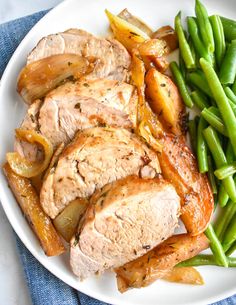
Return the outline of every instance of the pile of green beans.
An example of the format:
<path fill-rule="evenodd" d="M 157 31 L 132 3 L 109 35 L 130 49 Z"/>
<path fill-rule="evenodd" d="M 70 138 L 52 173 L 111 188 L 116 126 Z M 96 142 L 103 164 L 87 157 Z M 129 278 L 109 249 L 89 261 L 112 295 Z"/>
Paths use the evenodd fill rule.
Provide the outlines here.
<path fill-rule="evenodd" d="M 236 249 L 236 21 L 217 15 L 209 16 L 206 8 L 200 1 L 196 0 L 195 5 L 195 16 L 187 16 L 187 31 L 183 28 L 181 20 L 181 12 L 175 17 L 175 29 L 179 42 L 179 66 L 175 61 L 169 65 L 174 79 L 185 104 L 189 108 L 195 107 L 198 111 L 199 115 L 189 121 L 189 131 L 192 148 L 197 156 L 199 172 L 207 174 L 216 203 L 219 207 L 219 216 L 215 224 L 210 224 L 205 232 L 209 240 L 213 255 L 199 255 L 178 265 L 184 266 L 215 265 L 227 267 L 236 267 L 236 259 L 229 257 Z"/>

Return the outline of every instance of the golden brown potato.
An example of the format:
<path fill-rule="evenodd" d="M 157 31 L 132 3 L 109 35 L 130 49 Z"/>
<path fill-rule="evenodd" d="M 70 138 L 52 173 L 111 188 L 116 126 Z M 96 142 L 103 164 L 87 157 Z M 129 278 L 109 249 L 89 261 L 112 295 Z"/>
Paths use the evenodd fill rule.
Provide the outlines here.
<path fill-rule="evenodd" d="M 165 56 L 160 57 L 150 56 L 149 57 L 149 58 L 152 62 L 154 66 L 155 66 L 157 70 L 163 73 L 166 71 L 169 66 L 169 63 Z"/>
<path fill-rule="evenodd" d="M 144 32 L 132 24 L 121 18 L 113 14 L 107 10 L 105 10 L 107 16 L 109 20 L 111 28 L 115 37 L 120 43 L 124 45 L 129 52 L 130 52 L 140 44 L 146 40 L 150 39 L 150 37 Z"/>
<path fill-rule="evenodd" d="M 65 251 L 65 248 L 50 219 L 44 212 L 41 207 L 38 196 L 35 190 L 32 186 L 28 178 L 21 177 L 13 172 L 8 163 L 6 163 L 3 167 L 4 172 L 7 179 L 10 187 L 23 213 L 26 217 L 30 225 L 34 231 L 39 240 L 44 251 L 47 256 L 54 256 L 59 255 Z"/>
<path fill-rule="evenodd" d="M 155 38 L 164 40 L 167 44 L 168 47 L 170 51 L 173 51 L 177 49 L 178 47 L 178 38 L 176 33 L 172 27 L 170 26 L 164 26 L 160 28 L 155 32 L 153 33 L 152 38 Z"/>
<path fill-rule="evenodd" d="M 163 176 L 168 182 L 172 183 L 181 199 L 181 218 L 188 232 L 192 235 L 197 235 L 205 231 L 211 219 L 214 208 L 214 203 L 213 196 L 207 176 L 204 174 L 200 174 L 198 170 L 197 160 L 187 145 L 184 137 L 178 137 L 171 135 L 167 135 L 162 138 L 163 150 L 159 156 L 159 160 L 161 167 Z"/>
<path fill-rule="evenodd" d="M 157 39 L 149 39 L 140 44 L 138 48 L 139 53 L 141 57 L 149 56 L 160 57 L 166 54 L 167 53 L 166 49 L 167 47 L 165 42 L 161 40 Z"/>
<path fill-rule="evenodd" d="M 175 267 L 162 278 L 165 280 L 171 282 L 186 284 L 199 285 L 203 285 L 204 283 L 203 279 L 201 275 L 195 268 L 191 267 Z"/>
<path fill-rule="evenodd" d="M 133 15 L 126 9 L 124 9 L 118 14 L 118 18 L 119 17 L 125 20 L 131 24 L 135 26 L 145 33 L 150 37 L 153 35 L 153 32 L 150 27 L 146 24 L 140 19 L 137 17 Z"/>
<path fill-rule="evenodd" d="M 176 86 L 169 77 L 161 73 L 155 69 L 150 69 L 145 77 L 146 87 L 146 93 L 149 98 L 149 103 L 153 111 L 157 114 L 158 118 L 161 122 L 166 131 L 180 136 L 183 132 L 183 122 L 182 118 L 185 113 L 185 108 L 180 95 Z"/>
<path fill-rule="evenodd" d="M 83 215 L 88 205 L 88 201 L 85 199 L 75 199 L 53 220 L 53 223 L 56 229 L 64 239 L 69 243 L 72 237 L 75 233 L 78 226 L 79 221 Z"/>
<path fill-rule="evenodd" d="M 40 174 L 40 175 L 30 178 L 30 181 L 32 185 L 35 189 L 38 195 L 40 194 L 41 186 L 42 188 L 43 178 L 43 174 Z"/>
<path fill-rule="evenodd" d="M 143 256 L 116 269 L 115 270 L 117 277 L 118 290 L 123 293 L 130 288 L 138 288 L 148 286 L 156 280 L 165 277 L 175 265 L 182 261 L 193 257 L 205 249 L 209 247 L 209 242 L 205 235 L 201 234 L 195 237 L 192 237 L 188 234 L 182 234 L 178 235 L 174 235 L 147 253 Z"/>

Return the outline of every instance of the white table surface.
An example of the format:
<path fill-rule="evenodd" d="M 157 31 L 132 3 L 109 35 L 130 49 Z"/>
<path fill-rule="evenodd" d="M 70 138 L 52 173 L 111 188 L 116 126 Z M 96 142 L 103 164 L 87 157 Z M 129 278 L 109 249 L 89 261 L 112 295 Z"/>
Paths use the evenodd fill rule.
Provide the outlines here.
<path fill-rule="evenodd" d="M 0 204 L 0 230 L 1 234 L 0 243 L 0 305 L 32 305 L 28 289 L 25 282 L 23 270 L 16 251 L 15 239 L 13 231 Z M 14 19 L 31 14 L 35 12 L 53 7 L 63 0 L 0 0 L 0 23 L 2 23 Z"/>

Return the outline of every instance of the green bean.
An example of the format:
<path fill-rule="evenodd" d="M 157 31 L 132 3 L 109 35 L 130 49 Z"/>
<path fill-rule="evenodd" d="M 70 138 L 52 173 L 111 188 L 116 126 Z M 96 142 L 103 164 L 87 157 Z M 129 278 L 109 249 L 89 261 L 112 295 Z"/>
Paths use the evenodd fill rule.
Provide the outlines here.
<path fill-rule="evenodd" d="M 220 112 L 217 107 L 213 106 L 211 106 L 207 109 L 212 113 L 214 114 L 220 119 L 222 119 Z"/>
<path fill-rule="evenodd" d="M 226 206 L 227 203 L 229 199 L 229 197 L 223 186 L 223 184 L 221 184 L 219 189 L 218 198 L 219 205 L 222 207 Z M 226 157 L 227 163 L 229 163 L 233 162 L 234 158 L 234 154 L 232 146 L 229 140 L 226 151 Z M 236 183 L 236 179 L 234 179 L 235 184 Z"/>
<path fill-rule="evenodd" d="M 225 39 L 230 42 L 235 39 L 236 39 L 236 21 L 234 20 L 233 20 L 220 16 L 224 31 Z"/>
<path fill-rule="evenodd" d="M 215 173 L 216 177 L 220 180 L 224 179 L 228 176 L 233 175 L 236 171 L 236 162 L 234 162 L 235 156 L 233 150 L 233 148 L 230 142 L 228 142 L 226 150 L 226 158 L 228 165 L 226 166 L 224 166 L 216 170 Z M 236 184 L 236 179 L 235 182 Z"/>
<path fill-rule="evenodd" d="M 217 186 L 216 180 L 215 178 L 213 166 L 213 162 L 211 157 L 212 156 L 208 155 L 208 177 L 212 191 L 213 194 L 217 194 L 218 191 Z"/>
<path fill-rule="evenodd" d="M 210 224 L 206 230 L 205 229 L 205 233 L 208 238 L 210 242 L 210 247 L 214 256 L 215 260 L 216 261 L 218 265 L 226 267 L 228 267 L 228 262 L 226 257 L 222 246 L 217 237 L 211 224 Z"/>
<path fill-rule="evenodd" d="M 232 90 L 235 95 L 236 95 L 236 80 L 235 78 L 234 84 L 232 86 Z"/>
<path fill-rule="evenodd" d="M 207 49 L 203 43 L 200 38 L 200 34 L 198 28 L 198 26 L 194 18 L 192 17 L 188 17 L 187 20 L 188 30 L 193 43 L 195 49 L 199 56 L 204 58 L 212 64 L 213 64 L 211 55 L 208 53 Z"/>
<path fill-rule="evenodd" d="M 236 162 L 229 164 L 220 168 L 216 170 L 215 171 L 214 173 L 216 177 L 220 180 L 222 180 L 236 173 Z"/>
<path fill-rule="evenodd" d="M 201 113 L 205 120 L 214 128 L 219 132 L 227 137 L 228 133 L 225 127 L 221 118 L 220 118 L 209 109 L 205 108 Z"/>
<path fill-rule="evenodd" d="M 197 64 L 196 65 L 197 60 L 197 55 L 195 51 L 194 45 L 191 37 L 189 35 L 188 41 L 191 52 L 195 63 L 195 67 Z"/>
<path fill-rule="evenodd" d="M 184 102 L 187 107 L 192 108 L 193 106 L 193 102 L 188 91 L 188 89 L 186 85 L 183 77 L 176 62 L 171 62 L 170 67 L 172 73 L 175 80 L 177 86 L 179 90 Z"/>
<path fill-rule="evenodd" d="M 211 23 L 215 44 L 215 51 L 216 59 L 218 67 L 220 67 L 225 54 L 226 46 L 225 42 L 224 31 L 222 23 L 220 18 L 218 15 L 214 15 L 209 18 Z"/>
<path fill-rule="evenodd" d="M 232 145 L 230 142 L 230 140 L 227 145 L 226 151 L 226 155 L 227 163 L 232 163 L 234 161 L 235 157 Z"/>
<path fill-rule="evenodd" d="M 219 239 L 221 243 L 222 242 L 225 232 L 232 218 L 236 212 L 236 203 L 235 203 L 230 200 L 227 204 L 225 208 L 220 212 L 222 212 L 219 216 L 219 217 L 215 226 L 215 232 Z"/>
<path fill-rule="evenodd" d="M 229 99 L 228 98 L 228 102 L 235 116 L 236 116 L 236 104 L 235 104 Z"/>
<path fill-rule="evenodd" d="M 230 256 L 233 252 L 234 254 L 234 252 L 236 249 L 236 240 L 227 251 L 226 254 L 228 256 Z"/>
<path fill-rule="evenodd" d="M 198 70 L 199 71 L 192 72 L 188 74 L 188 78 L 189 82 L 198 88 L 202 91 L 208 96 L 212 98 L 213 96 L 211 91 L 204 74 L 203 75 L 202 71 Z"/>
<path fill-rule="evenodd" d="M 213 265 L 217 265 L 216 261 L 213 255 L 200 254 L 192 258 L 182 262 L 177 265 L 177 267 L 190 267 L 194 266 Z M 236 258 L 232 257 L 227 257 L 228 267 L 236 267 Z"/>
<path fill-rule="evenodd" d="M 201 57 L 200 62 L 200 63 L 212 92 L 215 100 L 220 111 L 224 124 L 225 125 L 228 132 L 231 143 L 233 147 L 234 152 L 236 155 L 236 119 L 233 111 L 221 84 L 214 70 L 210 64 L 205 60 Z"/>
<path fill-rule="evenodd" d="M 204 118 L 201 115 L 199 122 L 197 132 L 197 153 L 198 165 L 200 173 L 204 173 L 208 171 L 208 167 L 207 150 L 207 146 L 203 136 L 202 132 L 208 125 Z"/>
<path fill-rule="evenodd" d="M 186 69 L 185 64 L 182 57 L 181 52 L 179 52 L 179 68 L 182 75 L 185 80 L 186 77 Z"/>
<path fill-rule="evenodd" d="M 218 201 L 220 206 L 223 207 L 226 205 L 229 199 L 229 197 L 223 185 L 224 184 L 220 184 L 218 196 Z"/>
<path fill-rule="evenodd" d="M 211 24 L 209 20 L 208 14 L 206 9 L 203 5 L 199 0 L 196 0 L 195 5 L 195 11 L 197 19 L 197 21 L 201 35 L 201 36 L 206 47 L 209 52 L 213 53 L 215 49 L 214 38 L 212 29 Z"/>
<path fill-rule="evenodd" d="M 211 126 L 206 129 L 203 132 L 205 138 L 214 160 L 217 168 L 219 168 L 225 165 L 227 165 L 227 160 L 223 151 L 222 147 L 221 147 L 219 138 L 215 130 L 214 130 Z M 221 181 L 226 191 L 230 198 L 234 201 L 236 201 L 236 190 L 234 181 L 232 176 L 231 176 Z"/>
<path fill-rule="evenodd" d="M 181 12 L 179 12 L 175 18 L 175 30 L 177 34 L 179 42 L 179 45 L 180 51 L 184 61 L 187 68 L 188 69 L 194 69 L 195 67 L 195 62 L 190 49 L 189 45 L 185 36 L 181 22 Z"/>
<path fill-rule="evenodd" d="M 224 58 L 222 62 L 221 68 L 219 74 L 219 78 L 221 82 L 221 83 L 226 85 L 229 84 L 233 84 L 235 79 L 236 73 L 236 40 L 233 40 L 229 46 L 227 50 Z"/>
<path fill-rule="evenodd" d="M 234 214 L 227 228 L 223 237 L 222 245 L 225 252 L 230 248 L 235 241 L 236 239 L 236 214 Z"/>
<path fill-rule="evenodd" d="M 232 90 L 233 89 L 228 88 L 230 87 L 225 87 L 224 89 L 225 93 L 229 100 L 230 99 L 235 105 L 236 103 L 236 96 Z"/>
<path fill-rule="evenodd" d="M 194 104 L 201 110 L 205 109 L 203 108 L 208 108 L 209 106 L 209 104 L 206 97 L 205 96 L 201 91 L 197 90 L 196 90 L 194 91 L 193 91 L 190 95 L 192 99 Z"/>
<path fill-rule="evenodd" d="M 195 117 L 195 119 L 193 120 L 189 120 L 188 124 L 190 137 L 191 145 L 194 152 L 195 153 L 196 153 L 197 143 L 197 131 L 198 121 L 199 117 Z"/>

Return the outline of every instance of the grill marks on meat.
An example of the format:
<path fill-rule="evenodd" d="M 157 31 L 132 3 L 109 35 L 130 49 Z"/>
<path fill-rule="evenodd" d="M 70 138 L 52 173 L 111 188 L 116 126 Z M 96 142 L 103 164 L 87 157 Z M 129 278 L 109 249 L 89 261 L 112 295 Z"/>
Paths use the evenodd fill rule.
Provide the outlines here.
<path fill-rule="evenodd" d="M 116 128 L 106 128 L 98 127 L 85 130 L 77 135 L 70 145 L 69 144 L 60 157 L 56 167 L 49 175 L 44 182 L 41 191 L 40 198 L 42 206 L 45 211 L 51 218 L 55 218 L 58 213 L 63 210 L 68 203 L 78 197 L 88 197 L 92 195 L 96 189 L 100 188 L 107 184 L 130 175 L 142 175 L 142 170 L 145 166 L 145 179 L 150 174 L 152 178 L 160 172 L 159 163 L 157 155 L 132 133 L 124 129 Z"/>
<path fill-rule="evenodd" d="M 142 179 L 135 176 L 130 176 L 107 185 L 101 190 L 97 191 L 91 198 L 89 207 L 84 217 L 82 225 L 77 235 L 71 242 L 71 265 L 73 271 L 81 280 L 95 273 L 101 273 L 107 269 L 117 267 L 135 259 L 154 247 L 173 234 L 175 229 L 178 224 L 178 218 L 180 205 L 178 196 L 173 186 L 167 182 L 161 179 Z"/>
<path fill-rule="evenodd" d="M 89 80 L 81 82 L 64 84 L 51 92 L 46 96 L 43 102 L 37 101 L 30 106 L 23 122 L 21 128 L 36 130 L 49 139 L 55 148 L 61 143 L 67 143 L 71 141 L 78 130 L 99 126 L 104 126 L 121 127 L 129 129 L 134 129 L 136 122 L 136 114 L 137 98 L 136 89 L 131 85 L 112 80 L 102 79 L 97 80 Z M 26 143 L 20 143 L 16 142 L 15 148 L 21 155 L 25 155 L 29 160 L 35 160 L 37 153 L 37 147 Z"/>
<path fill-rule="evenodd" d="M 130 56 L 126 49 L 116 39 L 110 39 L 98 38 L 83 30 L 71 29 L 64 32 L 50 35 L 41 39 L 37 45 L 28 56 L 27 60 L 27 64 L 40 59 L 54 55 L 59 54 L 67 53 L 80 55 L 81 56 L 95 59 L 95 65 L 94 69 L 86 78 L 94 79 L 97 78 L 105 78 L 122 81 L 127 81 L 129 75 L 128 71 L 131 61 Z"/>

